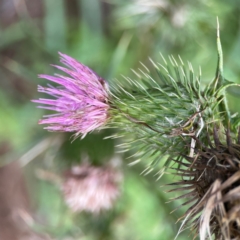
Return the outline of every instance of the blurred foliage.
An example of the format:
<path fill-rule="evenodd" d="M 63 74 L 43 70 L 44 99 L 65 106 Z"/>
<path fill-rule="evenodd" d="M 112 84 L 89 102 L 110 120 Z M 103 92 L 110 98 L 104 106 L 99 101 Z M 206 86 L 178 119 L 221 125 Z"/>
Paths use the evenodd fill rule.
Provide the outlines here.
<path fill-rule="evenodd" d="M 71 144 L 71 136 L 63 133 L 59 134 L 45 132 L 36 122 L 44 112 L 29 101 L 38 98 L 37 84 L 46 85 L 45 81 L 37 78 L 37 74 L 42 73 L 52 74 L 54 70 L 48 64 L 59 62 L 57 51 L 64 52 L 84 63 L 111 82 L 116 78 L 121 79 L 121 75 L 132 75 L 130 68 L 137 69 L 140 65 L 140 61 L 150 67 L 148 60 L 149 56 L 156 61 L 160 58 L 159 51 L 164 55 L 171 54 L 175 56 L 179 54 L 184 61 L 191 61 L 196 71 L 201 64 L 203 81 L 208 82 L 214 77 L 216 66 L 216 16 L 220 17 L 221 37 L 225 60 L 224 69 L 226 78 L 232 81 L 240 82 L 239 44 L 240 28 L 239 16 L 240 10 L 239 0 L 228 1 L 208 0 L 195 1 L 157 0 L 110 0 L 106 1 L 92 0 L 43 0 L 0 0 L 0 7 L 0 124 L 0 146 L 8 145 L 8 151 L 0 156 L 2 165 L 12 161 L 18 161 L 23 167 L 35 215 L 32 227 L 35 231 L 47 233 L 54 239 L 82 239 L 86 240 L 105 239 L 132 239 L 136 240 L 173 239 L 179 226 L 174 222 L 182 213 L 169 214 L 176 206 L 164 203 L 171 197 L 160 188 L 170 176 L 166 176 L 157 183 L 153 173 L 146 176 L 140 175 L 145 166 L 140 164 L 133 167 L 127 166 L 129 162 L 122 153 L 119 166 L 125 175 L 122 185 L 122 195 L 114 209 L 98 216 L 93 216 L 83 213 L 71 213 L 64 204 L 57 180 L 58 176 L 73 164 L 89 159 L 96 164 L 104 164 L 117 155 L 115 146 L 119 141 L 101 139 L 110 132 L 96 133 L 81 140 L 77 139 Z M 229 98 L 231 108 L 240 111 L 236 99 L 240 93 L 233 89 Z M 56 178 L 49 178 L 47 173 L 53 173 Z M 188 239 L 184 234 L 178 239 Z M 38 170 L 42 170 L 44 174 L 39 174 Z"/>

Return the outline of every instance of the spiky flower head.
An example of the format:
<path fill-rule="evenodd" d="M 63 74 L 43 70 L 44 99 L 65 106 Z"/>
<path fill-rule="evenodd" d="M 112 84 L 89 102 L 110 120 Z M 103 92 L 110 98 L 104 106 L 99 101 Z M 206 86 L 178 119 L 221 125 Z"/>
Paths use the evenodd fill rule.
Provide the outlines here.
<path fill-rule="evenodd" d="M 102 210 L 107 210 L 112 208 L 116 200 L 120 194 L 119 183 L 121 179 L 121 174 L 117 171 L 111 167 L 100 167 L 92 166 L 88 164 L 82 164 L 84 165 L 75 166 L 68 172 L 65 175 L 65 180 L 62 186 L 62 188 L 65 200 L 66 203 L 73 212 L 79 212 L 84 211 L 94 213 L 98 213 Z"/>
<path fill-rule="evenodd" d="M 57 74 L 55 76 L 45 75 L 39 75 L 40 78 L 44 78 L 60 85 L 57 87 L 50 86 L 46 87 L 38 86 L 38 91 L 48 94 L 54 97 L 55 99 L 40 98 L 39 100 L 33 100 L 33 102 L 44 104 L 40 108 L 56 111 L 58 113 L 45 116 L 44 119 L 39 120 L 39 124 L 46 124 L 50 125 L 44 128 L 51 131 L 75 132 L 76 138 L 81 134 L 83 138 L 88 133 L 102 126 L 107 122 L 109 106 L 108 101 L 108 89 L 106 81 L 95 73 L 91 69 L 65 54 L 59 53 L 62 63 L 67 66 L 67 68 L 55 65 L 52 65 L 70 76 L 65 76 Z"/>
<path fill-rule="evenodd" d="M 213 130 L 209 128 L 208 135 L 208 141 L 204 143 L 198 139 L 194 152 L 194 156 L 185 156 L 185 161 L 181 163 L 177 173 L 182 176 L 182 180 L 169 185 L 177 186 L 177 188 L 170 190 L 184 192 L 175 199 L 182 198 L 186 200 L 181 206 L 190 205 L 188 209 L 182 218 L 183 221 L 181 229 L 190 225 L 195 235 L 199 234 L 201 240 L 210 239 L 213 235 L 215 239 L 223 240 L 226 239 L 240 239 L 240 198 L 239 194 L 240 188 L 240 170 L 239 166 L 240 160 L 240 133 L 236 138 L 229 128 L 226 129 L 226 140 L 223 142 L 223 132 L 220 126 L 214 125 Z"/>

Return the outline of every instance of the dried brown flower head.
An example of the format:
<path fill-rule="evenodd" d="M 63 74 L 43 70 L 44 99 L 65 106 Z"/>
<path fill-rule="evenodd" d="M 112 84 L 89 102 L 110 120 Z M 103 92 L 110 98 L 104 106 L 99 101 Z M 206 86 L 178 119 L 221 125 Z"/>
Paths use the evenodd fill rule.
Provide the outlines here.
<path fill-rule="evenodd" d="M 84 165 L 75 166 L 68 172 L 65 175 L 65 180 L 62 186 L 62 188 L 66 204 L 67 204 L 72 211 L 77 212 L 85 211 L 94 213 L 98 213 L 102 210 L 106 210 L 112 208 L 116 200 L 120 194 L 119 184 L 121 180 L 121 174 L 116 170 L 111 167 L 101 167 L 93 166 L 86 164 L 82 164 Z"/>
<path fill-rule="evenodd" d="M 184 198 L 188 200 L 180 206 L 191 204 L 188 210 L 181 219 L 183 221 L 180 233 L 184 227 L 191 226 L 195 233 L 195 237 L 199 234 L 201 240 L 210 239 L 213 235 L 215 240 L 231 240 L 240 239 L 240 133 L 235 140 L 228 128 L 225 133 L 226 137 L 226 143 L 221 143 L 217 126 L 213 130 L 208 136 L 208 144 L 203 144 L 198 138 L 196 148 L 194 149 L 195 153 L 193 157 L 185 156 L 185 162 L 177 162 L 180 164 L 179 173 L 182 177 L 181 181 L 169 185 L 171 185 L 179 187 L 170 191 L 186 191 L 186 193 L 174 199 Z"/>

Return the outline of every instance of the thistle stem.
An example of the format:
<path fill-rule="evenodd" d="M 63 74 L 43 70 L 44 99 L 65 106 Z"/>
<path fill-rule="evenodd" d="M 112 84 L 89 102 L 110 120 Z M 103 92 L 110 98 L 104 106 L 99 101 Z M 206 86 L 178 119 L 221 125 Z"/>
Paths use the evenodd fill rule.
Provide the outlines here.
<path fill-rule="evenodd" d="M 216 92 L 216 88 L 219 89 L 223 86 L 224 82 L 223 71 L 223 55 L 220 37 L 220 30 L 218 18 L 217 19 L 217 43 L 218 61 L 216 73 L 214 88 L 214 92 Z M 230 122 L 231 118 L 231 114 L 230 113 L 226 95 L 226 89 L 223 93 L 223 100 L 219 105 L 219 110 L 224 113 L 224 118 L 226 123 Z"/>

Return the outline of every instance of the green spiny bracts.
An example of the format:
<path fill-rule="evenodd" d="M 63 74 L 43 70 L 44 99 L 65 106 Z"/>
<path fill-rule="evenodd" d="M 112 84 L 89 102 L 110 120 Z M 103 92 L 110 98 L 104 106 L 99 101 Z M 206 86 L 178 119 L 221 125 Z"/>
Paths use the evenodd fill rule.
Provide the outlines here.
<path fill-rule="evenodd" d="M 135 149 L 135 156 L 149 160 L 148 166 L 150 170 L 164 157 L 165 160 L 162 166 L 166 167 L 171 163 L 171 159 L 176 157 L 181 161 L 181 155 L 187 155 L 192 156 L 197 138 L 203 142 L 207 141 L 207 132 L 209 124 L 215 123 L 220 125 L 223 121 L 225 125 L 232 120 L 228 109 L 225 92 L 228 87 L 237 84 L 226 81 L 223 76 L 223 58 L 219 32 L 218 28 L 217 40 L 218 60 L 216 75 L 212 82 L 207 85 L 202 91 L 200 85 L 201 71 L 198 76 L 195 76 L 191 63 L 186 67 L 180 57 L 177 62 L 171 55 L 168 62 L 163 58 L 163 64 L 153 62 L 150 58 L 156 73 L 154 76 L 143 64 L 144 70 L 134 71 L 137 79 L 132 79 L 125 76 L 125 84 L 119 83 L 111 87 L 110 113 L 111 117 L 111 126 L 120 130 L 118 136 L 124 136 L 124 142 L 121 146 L 125 152 L 130 149 Z"/>
<path fill-rule="evenodd" d="M 173 57 L 169 57 L 169 63 L 163 57 L 164 65 L 151 61 L 157 73 L 155 77 L 151 76 L 149 70 L 145 67 L 145 72 L 141 70 L 135 73 L 138 78 L 136 81 L 129 78 L 125 78 L 128 87 L 124 86 L 119 83 L 111 88 L 112 96 L 111 102 L 112 106 L 110 113 L 112 117 L 112 126 L 117 127 L 120 131 L 120 136 L 124 136 L 124 144 L 120 145 L 126 150 L 135 148 L 137 157 L 150 159 L 149 167 L 150 169 L 161 160 L 165 156 L 169 159 L 180 154 L 189 154 L 189 148 L 186 146 L 192 142 L 191 136 L 199 134 L 203 126 L 203 122 L 204 112 L 209 113 L 205 115 L 210 117 L 209 122 L 212 122 L 211 112 L 215 107 L 216 103 L 216 99 L 211 100 L 201 92 L 200 85 L 200 74 L 195 78 L 193 69 L 190 63 L 188 65 L 188 70 L 184 65 L 180 57 L 180 66 Z M 171 161 L 167 160 L 164 164 L 165 166 L 169 165 Z"/>

